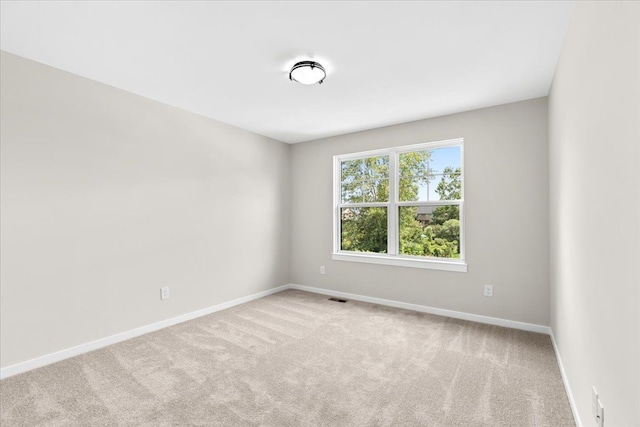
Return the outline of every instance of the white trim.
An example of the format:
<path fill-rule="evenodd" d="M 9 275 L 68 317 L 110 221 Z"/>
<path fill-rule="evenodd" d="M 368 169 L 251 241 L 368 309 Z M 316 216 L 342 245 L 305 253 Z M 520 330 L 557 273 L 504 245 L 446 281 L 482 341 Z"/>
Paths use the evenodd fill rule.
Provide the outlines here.
<path fill-rule="evenodd" d="M 319 294 L 328 295 L 354 300 L 388 306 L 432 314 L 465 320 L 522 330 L 546 334 L 550 335 L 551 331 L 549 326 L 528 323 L 462 312 L 409 303 L 366 296 L 301 285 L 291 283 L 290 288 Z"/>
<path fill-rule="evenodd" d="M 466 259 L 466 236 L 465 217 L 466 203 L 459 204 L 459 211 L 460 219 L 459 217 L 460 231 L 460 256 L 462 259 Z M 461 201 L 464 202 L 465 198 L 465 180 L 466 170 L 464 154 L 464 141 L 461 137 L 462 141 L 463 142 L 459 145 L 460 149 L 460 155 L 461 177 Z"/>
<path fill-rule="evenodd" d="M 2 368 L 0 371 L 0 379 L 2 379 L 53 363 L 108 346 L 120 342 L 187 321 L 219 311 L 289 289 L 291 285 L 284 285 L 246 296 L 178 316 L 140 327 L 100 339 L 62 350 Z"/>
<path fill-rule="evenodd" d="M 467 264 L 463 262 L 449 261 L 442 261 L 433 259 L 415 258 L 386 255 L 386 254 L 379 255 L 368 253 L 344 252 L 332 253 L 332 260 L 339 261 L 358 262 L 362 263 L 379 264 L 406 267 L 420 268 L 460 272 L 467 272 Z"/>
<path fill-rule="evenodd" d="M 462 198 L 457 200 L 450 200 L 428 201 L 400 201 L 395 203 L 398 207 L 409 206 L 409 207 L 414 206 L 453 206 L 457 205 L 459 206 L 463 204 L 464 200 Z M 350 207 L 348 204 L 344 204 L 340 207 Z M 383 203 L 382 206 L 388 206 L 388 204 Z M 362 206 L 369 206 L 363 203 Z"/>
<path fill-rule="evenodd" d="M 559 350 L 552 330 L 550 327 L 550 334 L 551 340 L 553 347 L 557 360 L 563 383 L 569 402 L 572 413 L 577 427 L 582 427 L 583 425 L 581 421 L 575 401 L 569 384 L 568 378 L 564 369 Z"/>
<path fill-rule="evenodd" d="M 389 201 L 394 202 L 395 206 L 390 205 L 387 209 L 387 255 L 394 256 L 399 253 L 399 231 L 396 233 L 397 225 L 399 220 L 398 215 L 398 210 L 397 206 L 399 186 L 399 179 L 396 179 L 399 168 L 397 155 L 395 151 L 391 151 L 389 154 Z"/>
<path fill-rule="evenodd" d="M 340 204 L 339 208 L 349 208 L 370 207 L 389 207 L 389 202 L 364 202 L 360 203 L 346 203 Z"/>
<path fill-rule="evenodd" d="M 424 146 L 432 149 L 458 145 L 464 142 L 464 137 L 459 137 L 446 140 L 442 140 L 430 142 L 413 144 L 394 147 L 384 148 L 365 151 L 339 154 L 333 157 L 338 157 L 344 160 L 349 160 L 362 159 L 382 154 L 387 154 L 390 150 L 394 150 L 398 152 L 409 152 L 421 149 Z"/>
<path fill-rule="evenodd" d="M 341 231 L 340 228 L 341 224 L 339 219 L 341 214 L 341 210 L 340 206 L 342 195 L 341 191 L 341 186 L 336 185 L 336 182 L 341 183 L 341 167 L 340 165 L 341 161 L 334 155 L 333 162 L 333 237 L 333 251 L 335 252 L 340 250 Z"/>

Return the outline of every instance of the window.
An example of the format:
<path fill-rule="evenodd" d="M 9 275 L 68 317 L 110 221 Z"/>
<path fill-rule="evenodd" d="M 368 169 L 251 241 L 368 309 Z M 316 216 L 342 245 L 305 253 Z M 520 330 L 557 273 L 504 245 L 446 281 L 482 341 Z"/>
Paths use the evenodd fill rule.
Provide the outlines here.
<path fill-rule="evenodd" d="M 463 139 L 445 141 L 335 156 L 334 161 L 334 260 L 363 262 L 460 271 L 465 271 L 463 215 L 464 211 L 463 158 Z"/>

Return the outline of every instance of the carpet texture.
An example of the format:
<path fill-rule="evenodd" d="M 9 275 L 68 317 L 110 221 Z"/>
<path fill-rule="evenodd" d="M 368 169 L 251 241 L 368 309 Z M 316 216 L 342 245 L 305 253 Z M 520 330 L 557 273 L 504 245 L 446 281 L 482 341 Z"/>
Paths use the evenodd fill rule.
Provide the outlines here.
<path fill-rule="evenodd" d="M 354 301 L 343 303 L 329 301 L 327 296 L 289 290 L 0 381 L 1 426 L 323 426 L 575 426 L 549 336 Z"/>

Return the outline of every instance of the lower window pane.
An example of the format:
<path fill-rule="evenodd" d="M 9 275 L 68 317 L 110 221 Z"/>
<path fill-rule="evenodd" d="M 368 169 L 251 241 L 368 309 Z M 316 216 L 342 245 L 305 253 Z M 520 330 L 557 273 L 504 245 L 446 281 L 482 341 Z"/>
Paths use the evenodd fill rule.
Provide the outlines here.
<path fill-rule="evenodd" d="M 358 208 L 341 208 L 341 250 L 361 252 L 387 253 L 387 207 L 360 207 Z"/>
<path fill-rule="evenodd" d="M 443 205 L 439 206 L 408 206 L 399 208 L 399 248 L 400 254 L 418 256 L 449 258 L 460 258 L 460 214 L 458 205 Z"/>

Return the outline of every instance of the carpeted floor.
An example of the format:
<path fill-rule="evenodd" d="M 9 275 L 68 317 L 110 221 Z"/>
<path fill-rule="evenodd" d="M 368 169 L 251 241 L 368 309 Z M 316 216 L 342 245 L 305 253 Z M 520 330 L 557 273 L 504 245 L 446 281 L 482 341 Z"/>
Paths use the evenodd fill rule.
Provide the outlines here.
<path fill-rule="evenodd" d="M 485 426 L 575 426 L 549 336 L 352 301 L 344 304 L 327 300 L 326 296 L 290 290 L 0 381 L 1 426 L 187 426 Z"/>

